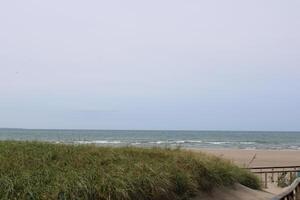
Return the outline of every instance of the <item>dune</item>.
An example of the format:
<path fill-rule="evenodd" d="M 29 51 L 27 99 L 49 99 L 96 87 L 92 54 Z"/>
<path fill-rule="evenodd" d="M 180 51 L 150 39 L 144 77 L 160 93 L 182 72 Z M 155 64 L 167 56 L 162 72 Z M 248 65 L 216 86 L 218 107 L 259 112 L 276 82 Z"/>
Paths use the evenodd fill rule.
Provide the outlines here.
<path fill-rule="evenodd" d="M 1 141 L 0 146 L 1 157 L 0 170 L 4 172 L 0 177 L 3 181 L 0 190 L 0 199 L 26 199 L 29 192 L 36 199 L 56 199 L 58 195 L 62 198 L 77 199 L 157 199 L 182 199 L 203 200 L 268 200 L 276 194 L 270 192 L 254 190 L 260 188 L 259 179 L 247 170 L 238 167 L 228 160 L 202 153 L 178 149 L 122 147 L 118 148 L 110 147 L 102 147 L 91 145 L 73 145 L 33 142 Z M 215 154 L 220 157 L 227 158 L 222 150 L 222 155 Z M 243 151 L 236 150 L 238 155 Z M 264 158 L 258 155 L 259 159 Z M 243 165 L 241 161 L 238 165 Z"/>
<path fill-rule="evenodd" d="M 197 195 L 198 191 L 206 192 L 222 186 L 233 186 L 236 182 L 256 189 L 260 188 L 258 179 L 246 170 L 240 168 L 225 160 L 210 155 L 177 149 L 124 147 L 103 147 L 92 145 L 72 145 L 35 142 L 0 141 L 0 171 L 5 173 L 0 174 L 1 183 L 0 192 L 0 199 L 27 199 L 29 193 L 31 199 L 83 199 L 97 199 L 118 200 L 122 199 L 157 200 L 189 199 Z"/>

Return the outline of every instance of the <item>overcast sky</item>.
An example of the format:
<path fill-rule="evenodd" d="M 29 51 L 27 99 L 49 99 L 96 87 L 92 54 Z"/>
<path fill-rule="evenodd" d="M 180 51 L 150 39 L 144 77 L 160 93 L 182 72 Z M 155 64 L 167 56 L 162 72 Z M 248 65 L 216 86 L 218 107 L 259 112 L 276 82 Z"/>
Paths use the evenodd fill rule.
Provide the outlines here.
<path fill-rule="evenodd" d="M 41 128 L 123 129 L 165 129 L 220 130 L 300 130 L 300 0 L 250 0 L 244 1 L 234 0 L 153 0 L 149 1 L 133 0 L 108 1 L 96 0 L 47 0 L 10 0 L 0 2 L 0 127 Z"/>

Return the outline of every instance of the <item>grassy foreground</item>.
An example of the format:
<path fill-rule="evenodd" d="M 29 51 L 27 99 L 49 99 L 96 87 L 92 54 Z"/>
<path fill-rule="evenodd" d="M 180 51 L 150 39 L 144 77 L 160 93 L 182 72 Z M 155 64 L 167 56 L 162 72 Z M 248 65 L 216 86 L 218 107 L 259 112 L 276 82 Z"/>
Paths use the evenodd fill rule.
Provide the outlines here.
<path fill-rule="evenodd" d="M 175 150 L 155 148 L 148 149 L 128 147 L 120 148 L 87 146 L 87 145 L 76 146 L 33 142 L 16 142 L 6 141 L 0 143 L 0 199 L 71 199 L 124 200 L 128 199 L 151 200 L 188 199 L 198 191 L 209 191 L 216 186 L 228 186 L 238 182 L 254 189 L 259 189 L 259 183 L 256 177 L 248 172 L 237 167 L 226 161 L 208 155 L 180 150 Z"/>

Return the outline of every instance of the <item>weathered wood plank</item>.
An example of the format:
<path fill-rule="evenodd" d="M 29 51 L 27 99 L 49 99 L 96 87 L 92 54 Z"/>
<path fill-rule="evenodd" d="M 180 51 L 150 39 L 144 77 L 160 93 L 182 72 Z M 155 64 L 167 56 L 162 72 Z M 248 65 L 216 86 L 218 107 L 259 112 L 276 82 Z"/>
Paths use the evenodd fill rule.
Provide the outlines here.
<path fill-rule="evenodd" d="M 300 178 L 296 178 L 298 179 L 295 179 L 293 183 L 283 192 L 281 194 L 277 195 L 270 200 L 286 200 L 284 199 L 291 200 L 289 199 L 294 200 L 300 200 L 299 196 L 299 192 L 296 191 L 299 191 L 300 183 Z"/>

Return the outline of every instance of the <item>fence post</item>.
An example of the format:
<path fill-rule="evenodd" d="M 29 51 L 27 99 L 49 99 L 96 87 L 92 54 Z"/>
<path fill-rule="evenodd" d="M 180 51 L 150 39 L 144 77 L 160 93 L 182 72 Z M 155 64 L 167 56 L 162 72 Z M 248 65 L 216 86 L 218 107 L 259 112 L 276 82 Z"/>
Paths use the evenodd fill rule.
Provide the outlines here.
<path fill-rule="evenodd" d="M 290 183 L 294 182 L 293 181 L 293 172 L 290 172 L 289 177 L 290 175 Z"/>
<path fill-rule="evenodd" d="M 265 184 L 264 182 L 265 188 L 267 188 L 267 181 L 268 183 L 267 176 L 267 171 L 265 174 Z"/>
<path fill-rule="evenodd" d="M 300 186 L 298 183 L 298 186 L 296 188 L 296 200 L 300 200 Z"/>

